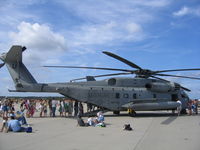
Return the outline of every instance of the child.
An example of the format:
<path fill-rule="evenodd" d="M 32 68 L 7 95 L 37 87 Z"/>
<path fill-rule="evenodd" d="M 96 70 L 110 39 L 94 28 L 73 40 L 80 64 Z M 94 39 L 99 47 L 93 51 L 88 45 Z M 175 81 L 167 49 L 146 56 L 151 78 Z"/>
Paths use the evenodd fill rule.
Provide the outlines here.
<path fill-rule="evenodd" d="M 6 127 L 7 121 L 8 121 L 8 117 L 3 117 L 3 124 L 1 130 L 2 133 Z"/>

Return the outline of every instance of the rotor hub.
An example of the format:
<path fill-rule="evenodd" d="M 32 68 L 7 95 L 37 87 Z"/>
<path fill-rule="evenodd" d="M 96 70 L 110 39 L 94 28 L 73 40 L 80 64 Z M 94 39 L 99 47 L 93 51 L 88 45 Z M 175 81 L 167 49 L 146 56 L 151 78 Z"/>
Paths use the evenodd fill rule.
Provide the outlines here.
<path fill-rule="evenodd" d="M 135 73 L 138 77 L 146 78 L 150 77 L 153 73 L 153 71 L 146 69 L 139 69 L 141 70 L 136 70 Z"/>

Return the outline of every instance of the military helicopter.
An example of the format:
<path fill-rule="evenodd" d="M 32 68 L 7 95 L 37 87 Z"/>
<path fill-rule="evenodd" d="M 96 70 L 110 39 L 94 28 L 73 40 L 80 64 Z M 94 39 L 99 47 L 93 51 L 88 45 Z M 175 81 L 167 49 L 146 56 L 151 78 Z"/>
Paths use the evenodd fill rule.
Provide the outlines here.
<path fill-rule="evenodd" d="M 92 67 L 66 66 L 43 66 L 46 67 L 68 68 L 91 69 L 109 70 L 116 71 L 121 71 L 118 73 L 108 74 L 93 76 L 89 76 L 82 78 L 72 80 L 66 83 L 37 83 L 37 82 L 25 66 L 22 61 L 22 54 L 26 49 L 26 47 L 15 45 L 10 48 L 10 49 L 7 53 L 3 53 L 0 58 L 4 63 L 0 64 L 0 67 L 4 67 L 5 63 L 14 82 L 16 90 L 8 90 L 11 92 L 47 92 L 58 93 L 66 97 L 76 101 L 92 104 L 108 110 L 113 111 L 114 114 L 118 114 L 122 111 L 129 110 L 129 114 L 133 117 L 136 113 L 136 111 L 163 110 L 174 110 L 181 104 L 177 102 L 178 98 L 182 103 L 182 109 L 185 110 L 189 98 L 185 91 L 190 91 L 189 89 L 184 87 L 177 83 L 169 81 L 156 76 L 166 76 L 200 80 L 200 78 L 193 77 L 163 74 L 165 72 L 185 71 L 189 71 L 200 70 L 200 68 L 189 69 L 185 69 L 163 70 L 155 71 L 144 69 L 137 65 L 117 55 L 110 52 L 103 52 L 103 53 L 124 63 L 128 65 L 134 69 L 134 70 L 110 68 Z M 135 78 L 119 77 L 112 77 L 107 79 L 96 81 L 95 78 L 100 77 L 112 76 L 121 75 L 125 75 L 127 74 L 136 74 Z M 81 81 L 77 82 L 77 80 L 81 80 L 86 78 L 86 81 Z"/>

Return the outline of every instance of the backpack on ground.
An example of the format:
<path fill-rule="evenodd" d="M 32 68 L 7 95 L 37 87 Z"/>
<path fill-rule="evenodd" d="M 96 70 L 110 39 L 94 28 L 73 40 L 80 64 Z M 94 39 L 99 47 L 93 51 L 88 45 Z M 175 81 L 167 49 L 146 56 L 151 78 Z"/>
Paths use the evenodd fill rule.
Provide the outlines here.
<path fill-rule="evenodd" d="M 27 133 L 32 133 L 32 127 L 27 127 L 26 130 Z"/>
<path fill-rule="evenodd" d="M 125 124 L 123 128 L 124 130 L 131 131 L 132 129 L 130 125 L 131 124 Z"/>

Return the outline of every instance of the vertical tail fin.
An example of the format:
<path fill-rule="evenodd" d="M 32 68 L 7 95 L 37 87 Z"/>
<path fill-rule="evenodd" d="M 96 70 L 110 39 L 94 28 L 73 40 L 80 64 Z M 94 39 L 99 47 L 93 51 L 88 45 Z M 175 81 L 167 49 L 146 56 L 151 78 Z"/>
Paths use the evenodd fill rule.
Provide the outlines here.
<path fill-rule="evenodd" d="M 37 83 L 33 76 L 31 74 L 25 66 L 22 61 L 22 52 L 27 48 L 20 46 L 15 45 L 10 48 L 10 49 L 7 53 L 3 53 L 0 57 L 1 60 L 5 63 L 12 78 L 16 86 L 16 88 L 19 87 L 23 87 L 23 84 L 32 84 Z"/>

